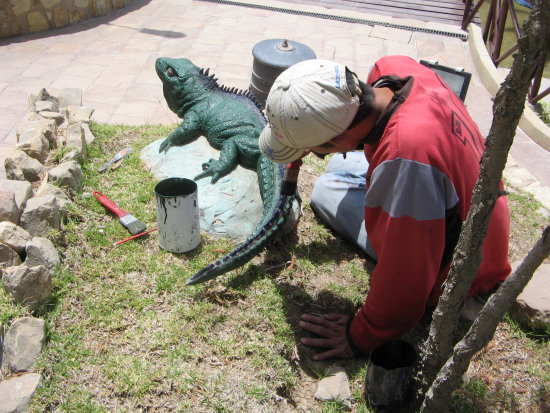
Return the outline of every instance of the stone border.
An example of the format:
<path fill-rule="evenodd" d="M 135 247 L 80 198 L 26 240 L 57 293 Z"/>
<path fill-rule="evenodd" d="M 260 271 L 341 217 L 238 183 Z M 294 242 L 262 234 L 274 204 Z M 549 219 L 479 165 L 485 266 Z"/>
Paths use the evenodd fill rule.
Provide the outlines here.
<path fill-rule="evenodd" d="M 468 28 L 469 34 L 469 41 L 471 54 L 477 71 L 484 85 L 494 97 L 505 77 L 494 65 L 485 46 L 481 28 L 474 24 L 470 24 Z M 518 125 L 532 140 L 545 149 L 550 151 L 550 129 L 527 104 Z"/>
<path fill-rule="evenodd" d="M 134 0 L 43 0 L 39 1 L 27 0 L 11 1 L 5 1 L 6 5 L 0 9 L 0 38 L 6 38 L 58 28 L 82 22 L 91 18 L 103 16 L 113 11 L 125 7 Z"/>
<path fill-rule="evenodd" d="M 17 128 L 17 144 L 5 161 L 6 179 L 0 179 L 0 260 L 1 284 L 12 300 L 26 308 L 26 315 L 10 321 L 8 326 L 0 326 L 0 412 L 26 411 L 30 400 L 42 382 L 41 374 L 35 371 L 37 360 L 41 353 L 46 331 L 44 321 L 30 315 L 51 297 L 53 280 L 61 261 L 60 256 L 54 243 L 60 239 L 54 235 L 53 242 L 48 237 L 54 231 L 63 231 L 65 212 L 82 185 L 82 173 L 81 164 L 87 157 L 87 145 L 95 139 L 89 128 L 93 109 L 82 105 L 82 91 L 78 89 L 63 89 L 56 98 L 43 89 L 35 96 L 29 96 L 30 113 Z M 51 155 L 51 150 L 60 149 L 54 160 Z"/>

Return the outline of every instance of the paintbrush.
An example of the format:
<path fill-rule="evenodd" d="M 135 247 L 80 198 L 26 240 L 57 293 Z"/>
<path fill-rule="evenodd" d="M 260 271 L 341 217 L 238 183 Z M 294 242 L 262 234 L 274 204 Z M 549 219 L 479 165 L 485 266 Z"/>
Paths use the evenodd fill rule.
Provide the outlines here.
<path fill-rule="evenodd" d="M 93 191 L 93 195 L 97 198 L 100 203 L 106 207 L 111 211 L 117 215 L 121 224 L 126 228 L 127 228 L 131 235 L 135 235 L 145 231 L 146 229 L 146 225 L 128 212 L 120 209 L 118 205 L 102 193 L 98 191 Z"/>
<path fill-rule="evenodd" d="M 128 156 L 132 150 L 131 146 L 120 151 L 112 158 L 98 169 L 98 172 L 102 172 L 104 171 L 110 166 L 120 161 L 125 157 Z"/>

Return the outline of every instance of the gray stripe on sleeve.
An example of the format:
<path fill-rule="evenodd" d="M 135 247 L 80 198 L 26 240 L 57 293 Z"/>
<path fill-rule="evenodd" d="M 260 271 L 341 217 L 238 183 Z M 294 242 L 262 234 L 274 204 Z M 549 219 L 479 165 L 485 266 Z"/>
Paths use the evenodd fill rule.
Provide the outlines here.
<path fill-rule="evenodd" d="M 373 172 L 370 185 L 365 198 L 365 206 L 371 208 L 380 207 L 393 218 L 408 216 L 420 221 L 427 220 L 441 219 L 445 218 L 445 211 L 455 206 L 459 200 L 453 185 L 449 178 L 439 170 L 431 166 L 415 161 L 399 158 L 381 163 Z"/>

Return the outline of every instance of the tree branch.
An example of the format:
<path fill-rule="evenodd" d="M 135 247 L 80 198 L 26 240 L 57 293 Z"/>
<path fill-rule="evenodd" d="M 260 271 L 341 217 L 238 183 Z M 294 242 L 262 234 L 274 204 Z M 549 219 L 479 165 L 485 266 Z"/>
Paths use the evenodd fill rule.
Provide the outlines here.
<path fill-rule="evenodd" d="M 447 404 L 453 391 L 459 386 L 462 376 L 466 371 L 473 356 L 490 342 L 500 321 L 532 277 L 535 271 L 550 254 L 550 225 L 543 232 L 542 236 L 513 274 L 506 279 L 496 293 L 492 295 L 475 320 L 465 337 L 455 346 L 453 355 L 440 371 L 425 397 L 421 412 L 441 412 L 447 410 Z"/>
<path fill-rule="evenodd" d="M 518 39 L 519 50 L 511 70 L 497 93 L 493 109 L 493 122 L 487 140 L 486 149 L 482 157 L 479 178 L 474 189 L 472 204 L 460 235 L 447 279 L 444 285 L 444 291 L 434 312 L 429 334 L 423 349 L 423 355 L 416 378 L 416 401 L 420 400 L 451 353 L 453 344 L 454 328 L 458 323 L 459 312 L 472 282 L 476 276 L 482 260 L 481 249 L 488 227 L 491 214 L 496 201 L 500 195 L 500 183 L 503 171 L 519 120 L 523 112 L 528 89 L 536 68 L 542 61 L 541 44 L 546 44 L 550 31 L 550 7 L 543 7 L 543 0 L 535 0 L 530 16 L 524 27 L 524 36 Z"/>

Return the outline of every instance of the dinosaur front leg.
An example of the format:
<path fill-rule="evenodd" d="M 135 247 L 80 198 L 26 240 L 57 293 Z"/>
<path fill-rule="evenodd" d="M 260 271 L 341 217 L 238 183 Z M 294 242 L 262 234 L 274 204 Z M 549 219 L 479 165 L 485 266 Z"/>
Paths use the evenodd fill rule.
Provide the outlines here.
<path fill-rule="evenodd" d="M 194 112 L 190 111 L 186 113 L 186 114 L 180 126 L 165 139 L 160 146 L 159 153 L 165 152 L 171 147 L 175 145 L 180 146 L 188 143 L 199 137 L 201 134 L 201 127 L 200 116 Z"/>
<path fill-rule="evenodd" d="M 222 177 L 228 174 L 237 164 L 238 149 L 234 139 L 229 139 L 224 142 L 222 146 L 219 159 L 211 159 L 207 162 L 202 164 L 203 172 L 197 175 L 194 179 L 196 180 L 208 176 L 212 176 L 211 183 L 214 183 Z"/>

